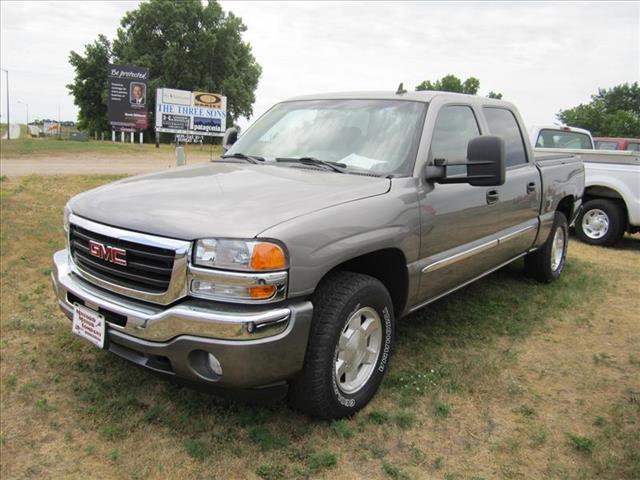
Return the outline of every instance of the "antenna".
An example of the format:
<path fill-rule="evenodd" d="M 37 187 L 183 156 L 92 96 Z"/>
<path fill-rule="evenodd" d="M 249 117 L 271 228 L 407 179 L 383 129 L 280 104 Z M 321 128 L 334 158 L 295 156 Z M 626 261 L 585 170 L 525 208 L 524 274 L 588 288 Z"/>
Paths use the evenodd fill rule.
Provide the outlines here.
<path fill-rule="evenodd" d="M 407 89 L 406 91 L 403 86 L 403 82 L 401 82 L 398 87 L 397 91 L 395 92 L 398 96 L 399 95 L 407 93 Z"/>

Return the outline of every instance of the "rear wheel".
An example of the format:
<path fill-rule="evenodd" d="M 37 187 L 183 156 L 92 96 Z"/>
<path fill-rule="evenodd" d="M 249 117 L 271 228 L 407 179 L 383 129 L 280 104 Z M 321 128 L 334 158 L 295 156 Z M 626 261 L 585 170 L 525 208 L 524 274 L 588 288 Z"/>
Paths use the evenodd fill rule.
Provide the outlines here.
<path fill-rule="evenodd" d="M 564 267 L 566 259 L 568 243 L 568 225 L 567 220 L 564 214 L 560 212 L 555 212 L 555 216 L 551 231 L 544 245 L 536 251 L 525 256 L 525 270 L 526 274 L 541 282 L 549 283 L 559 277 Z"/>
<path fill-rule="evenodd" d="M 582 211 L 576 221 L 575 226 L 577 236 L 583 241 L 592 245 L 611 246 L 620 240 L 624 234 L 625 227 L 624 212 L 619 203 L 610 199 L 594 199 L 585 203 Z"/>
<path fill-rule="evenodd" d="M 392 303 L 389 293 L 381 282 L 370 276 L 348 272 L 335 272 L 322 281 L 313 297 L 314 316 L 303 373 L 290 384 L 289 399 L 292 406 L 312 416 L 329 419 L 352 415 L 367 404 L 377 390 L 387 367 L 394 337 L 394 321 Z"/>

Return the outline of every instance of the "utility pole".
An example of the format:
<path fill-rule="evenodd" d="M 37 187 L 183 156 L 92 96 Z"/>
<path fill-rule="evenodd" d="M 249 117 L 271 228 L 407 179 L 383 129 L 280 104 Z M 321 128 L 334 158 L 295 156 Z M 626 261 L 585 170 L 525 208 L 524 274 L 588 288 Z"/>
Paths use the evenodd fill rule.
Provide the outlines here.
<path fill-rule="evenodd" d="M 7 113 L 7 140 L 11 140 L 10 131 L 10 119 L 9 98 L 9 91 L 8 70 L 4 69 L 0 69 L 6 73 L 6 77 L 7 99 L 7 103 L 6 107 Z"/>
<path fill-rule="evenodd" d="M 62 128 L 60 116 L 60 104 L 58 104 L 58 137 L 60 140 L 61 136 L 61 132 Z"/>

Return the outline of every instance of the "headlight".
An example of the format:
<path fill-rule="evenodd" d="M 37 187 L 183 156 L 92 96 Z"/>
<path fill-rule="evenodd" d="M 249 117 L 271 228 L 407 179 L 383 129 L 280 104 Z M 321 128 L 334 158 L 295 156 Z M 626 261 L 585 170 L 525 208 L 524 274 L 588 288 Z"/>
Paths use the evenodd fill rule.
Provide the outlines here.
<path fill-rule="evenodd" d="M 287 269 L 287 257 L 283 247 L 273 242 L 253 240 L 221 239 L 203 239 L 195 242 L 193 263 L 199 266 L 231 270 L 252 271 L 270 271 Z"/>
<path fill-rule="evenodd" d="M 288 260 L 285 248 L 275 242 L 258 240 L 222 239 L 203 239 L 195 241 L 192 264 L 189 269 L 189 293 L 196 297 L 240 303 L 269 303 L 285 300 L 288 278 Z"/>
<path fill-rule="evenodd" d="M 63 225 L 64 231 L 68 233 L 69 232 L 70 218 L 72 212 L 68 204 L 66 204 L 63 211 Z"/>

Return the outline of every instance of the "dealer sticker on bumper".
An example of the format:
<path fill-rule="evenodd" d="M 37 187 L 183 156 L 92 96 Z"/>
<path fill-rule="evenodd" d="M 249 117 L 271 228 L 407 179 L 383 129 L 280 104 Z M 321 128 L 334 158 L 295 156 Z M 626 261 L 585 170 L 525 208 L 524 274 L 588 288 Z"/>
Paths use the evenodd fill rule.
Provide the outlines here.
<path fill-rule="evenodd" d="M 97 312 L 80 305 L 74 305 L 73 321 L 72 326 L 72 332 L 76 335 L 85 339 L 99 348 L 104 348 L 105 334 L 105 321 L 104 316 Z"/>

